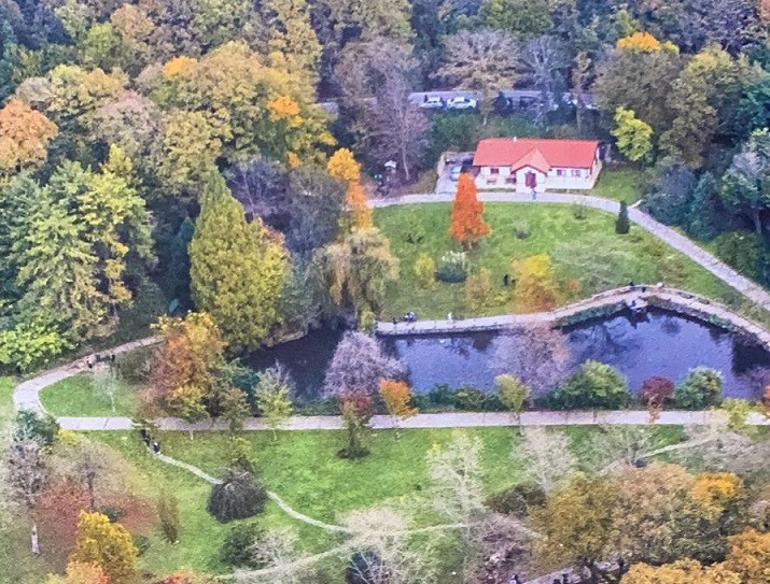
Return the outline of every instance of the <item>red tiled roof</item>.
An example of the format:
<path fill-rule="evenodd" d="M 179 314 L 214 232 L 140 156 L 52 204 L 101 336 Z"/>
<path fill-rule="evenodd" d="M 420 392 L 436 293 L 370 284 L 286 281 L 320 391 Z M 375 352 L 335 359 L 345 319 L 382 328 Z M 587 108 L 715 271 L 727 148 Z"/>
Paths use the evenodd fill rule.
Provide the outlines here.
<path fill-rule="evenodd" d="M 576 168 L 591 168 L 595 159 L 599 143 L 591 140 L 531 139 L 499 138 L 488 138 L 480 141 L 475 152 L 473 166 L 510 166 L 515 170 L 524 166 L 531 166 L 544 172 L 553 167 Z"/>

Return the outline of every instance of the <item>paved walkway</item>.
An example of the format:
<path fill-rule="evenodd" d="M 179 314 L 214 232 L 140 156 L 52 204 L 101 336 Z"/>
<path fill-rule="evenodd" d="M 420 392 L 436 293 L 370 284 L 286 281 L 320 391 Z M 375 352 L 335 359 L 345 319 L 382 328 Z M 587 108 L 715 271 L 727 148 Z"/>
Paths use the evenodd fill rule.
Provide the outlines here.
<path fill-rule="evenodd" d="M 759 286 L 730 267 L 675 230 L 657 221 L 636 207 L 629 208 L 629 217 L 631 221 L 665 242 L 673 248 L 682 253 L 727 284 L 737 290 L 750 300 L 770 311 L 770 294 Z M 588 207 L 615 214 L 619 212 L 619 203 L 613 200 L 595 196 L 553 193 L 542 193 L 537 195 L 537 199 L 533 201 L 530 195 L 515 193 L 497 192 L 493 193 L 479 193 L 479 199 L 485 202 L 503 202 L 544 204 L 582 204 Z M 392 198 L 371 200 L 369 205 L 375 208 L 399 205 L 451 202 L 454 195 L 444 194 L 418 194 Z"/>
<path fill-rule="evenodd" d="M 465 319 L 441 320 L 418 320 L 414 322 L 377 322 L 376 333 L 383 336 L 395 336 L 437 334 L 447 334 L 487 330 L 497 330 L 542 325 L 555 326 L 566 323 L 573 323 L 582 313 L 593 312 L 597 309 L 606 309 L 608 314 L 625 310 L 630 305 L 642 308 L 648 305 L 656 306 L 713 323 L 720 322 L 747 335 L 770 351 L 770 332 L 761 326 L 736 313 L 721 303 L 678 289 L 644 285 L 638 285 L 632 288 L 626 287 L 606 291 L 569 305 L 558 308 L 552 311 L 523 314 L 509 314 Z"/>
<path fill-rule="evenodd" d="M 647 410 L 619 410 L 615 411 L 528 411 L 521 415 L 521 426 L 575 426 L 598 425 L 681 425 L 686 426 L 720 424 L 727 423 L 724 415 L 718 411 L 693 411 L 671 410 L 663 411 L 656 421 L 652 421 Z M 515 426 L 515 422 L 510 414 L 505 412 L 446 412 L 419 414 L 412 418 L 399 422 L 396 426 L 401 429 L 503 427 Z M 129 417 L 104 418 L 100 417 L 61 417 L 57 420 L 64 429 L 76 431 L 109 431 L 130 430 L 135 427 Z M 289 431 L 304 431 L 313 430 L 330 431 L 343 429 L 342 419 L 338 416 L 291 416 L 282 429 Z M 228 424 L 223 420 L 214 420 L 192 424 L 177 418 L 161 418 L 153 421 L 161 431 L 172 431 L 219 432 L 228 430 Z M 386 415 L 374 415 L 370 426 L 375 429 L 394 429 L 393 419 Z M 244 424 L 244 431 L 270 431 L 262 418 L 249 417 Z M 770 426 L 770 417 L 754 411 L 749 415 L 748 425 Z"/>
<path fill-rule="evenodd" d="M 37 375 L 17 385 L 12 395 L 16 410 L 27 409 L 43 413 L 44 409 L 39 399 L 39 392 L 44 388 L 57 382 L 88 370 L 87 362 L 94 359 L 95 354 L 91 354 L 67 364 Z M 111 354 L 120 355 L 140 348 L 154 345 L 160 341 L 160 337 L 148 337 L 126 343 L 108 350 L 100 351 L 98 355 L 107 355 Z"/>

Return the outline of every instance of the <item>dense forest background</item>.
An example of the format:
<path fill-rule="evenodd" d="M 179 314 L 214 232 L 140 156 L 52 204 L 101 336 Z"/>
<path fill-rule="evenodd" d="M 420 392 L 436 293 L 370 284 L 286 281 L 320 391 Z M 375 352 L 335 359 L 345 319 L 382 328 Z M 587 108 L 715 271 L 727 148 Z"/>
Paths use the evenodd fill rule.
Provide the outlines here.
<path fill-rule="evenodd" d="M 614 143 L 628 166 L 641 172 L 645 207 L 660 219 L 713 246 L 719 255 L 761 283 L 770 282 L 770 262 L 765 225 L 770 204 L 770 52 L 768 45 L 769 4 L 758 0 L 403 0 L 138 0 L 0 0 L 0 365 L 25 370 L 91 340 L 134 336 L 160 313 L 195 307 L 212 313 L 232 348 L 249 349 L 290 329 L 353 312 L 361 318 L 377 315 L 382 276 L 395 266 L 374 260 L 388 244 L 365 216 L 358 232 L 346 229 L 348 211 L 362 197 L 358 163 L 372 176 L 382 173 L 384 161 L 397 160 L 397 188 L 420 188 L 442 151 L 472 149 L 479 137 L 496 135 L 590 136 Z M 466 87 L 481 94 L 480 112 L 427 112 L 408 99 L 411 91 Z M 514 87 L 540 90 L 541 100 L 526 109 L 497 96 L 500 90 Z"/>

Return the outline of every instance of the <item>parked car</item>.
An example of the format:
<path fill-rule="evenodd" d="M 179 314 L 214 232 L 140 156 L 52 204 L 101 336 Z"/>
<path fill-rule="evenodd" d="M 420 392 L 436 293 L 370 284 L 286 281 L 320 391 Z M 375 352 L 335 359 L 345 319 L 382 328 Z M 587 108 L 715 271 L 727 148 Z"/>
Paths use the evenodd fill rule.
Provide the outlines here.
<path fill-rule="evenodd" d="M 454 165 L 450 170 L 450 180 L 455 181 L 455 182 L 459 180 L 459 177 L 463 170 L 463 166 L 461 165 Z"/>
<path fill-rule="evenodd" d="M 447 100 L 446 105 L 447 109 L 456 110 L 463 110 L 476 109 L 478 106 L 478 100 L 474 98 L 460 97 L 454 97 Z"/>
<path fill-rule="evenodd" d="M 418 105 L 422 109 L 443 109 L 445 106 L 444 100 L 437 96 L 425 96 L 424 100 Z"/>

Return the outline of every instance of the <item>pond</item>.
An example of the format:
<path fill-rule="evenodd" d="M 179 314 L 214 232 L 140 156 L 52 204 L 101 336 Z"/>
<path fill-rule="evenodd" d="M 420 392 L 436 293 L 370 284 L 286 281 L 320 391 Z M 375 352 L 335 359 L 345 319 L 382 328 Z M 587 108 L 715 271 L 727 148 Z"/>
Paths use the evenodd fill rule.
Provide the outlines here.
<path fill-rule="evenodd" d="M 592 320 L 561 331 L 569 351 L 569 369 L 573 369 L 589 358 L 613 365 L 628 378 L 631 391 L 637 394 L 645 378 L 659 374 L 676 381 L 682 378 L 690 368 L 702 365 L 719 370 L 724 376 L 724 396 L 752 399 L 760 398 L 765 383 L 770 382 L 770 354 L 761 347 L 745 343 L 735 335 L 715 326 L 660 309 L 649 309 L 643 316 L 622 315 Z M 388 351 L 399 357 L 409 369 L 409 381 L 416 392 L 427 392 L 438 384 L 446 384 L 453 388 L 466 384 L 482 389 L 492 390 L 495 375 L 499 373 L 496 356 L 507 335 L 503 331 L 440 335 L 389 337 L 381 340 Z M 256 368 L 264 368 L 279 360 L 290 369 L 300 391 L 297 397 L 302 400 L 312 399 L 319 396 L 325 369 L 342 334 L 336 331 L 320 330 L 302 338 L 250 356 L 247 363 Z"/>

